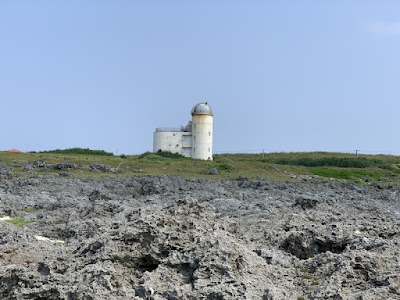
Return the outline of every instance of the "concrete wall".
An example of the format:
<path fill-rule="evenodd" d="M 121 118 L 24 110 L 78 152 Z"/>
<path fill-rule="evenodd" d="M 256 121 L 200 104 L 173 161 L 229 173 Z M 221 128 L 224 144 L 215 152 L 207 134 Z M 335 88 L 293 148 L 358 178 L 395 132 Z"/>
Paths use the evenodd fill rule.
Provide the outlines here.
<path fill-rule="evenodd" d="M 192 137 L 191 139 L 192 133 L 190 132 L 181 132 L 155 131 L 153 138 L 153 152 L 156 152 L 160 150 L 164 151 L 168 151 L 174 153 L 178 153 L 183 155 L 187 157 L 191 157 Z"/>
<path fill-rule="evenodd" d="M 178 153 L 182 154 L 182 150 L 183 132 L 156 132 L 158 131 L 154 132 L 153 141 L 153 152 L 156 152 L 160 150 L 164 151 L 168 151 L 174 153 Z"/>
<path fill-rule="evenodd" d="M 192 151 L 191 157 L 194 158 L 206 160 L 213 160 L 212 153 L 213 126 L 213 116 L 207 115 L 193 115 L 192 120 Z"/>

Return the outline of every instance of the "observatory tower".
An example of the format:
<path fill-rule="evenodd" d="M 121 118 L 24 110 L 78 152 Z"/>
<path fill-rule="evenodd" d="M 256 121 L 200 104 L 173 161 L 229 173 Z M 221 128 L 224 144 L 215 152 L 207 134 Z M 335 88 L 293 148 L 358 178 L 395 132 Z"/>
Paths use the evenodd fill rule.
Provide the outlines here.
<path fill-rule="evenodd" d="M 192 119 L 186 126 L 181 126 L 181 128 L 157 128 L 154 133 L 153 142 L 153 152 L 162 151 L 168 151 L 174 153 L 179 153 L 187 157 L 205 160 L 212 160 L 213 120 L 213 113 L 211 108 L 207 102 L 200 102 L 195 105 L 191 111 Z"/>
<path fill-rule="evenodd" d="M 212 149 L 213 127 L 213 113 L 211 108 L 207 102 L 200 102 L 194 106 L 191 112 L 192 116 L 192 146 L 191 157 L 194 158 L 206 160 L 212 160 Z"/>

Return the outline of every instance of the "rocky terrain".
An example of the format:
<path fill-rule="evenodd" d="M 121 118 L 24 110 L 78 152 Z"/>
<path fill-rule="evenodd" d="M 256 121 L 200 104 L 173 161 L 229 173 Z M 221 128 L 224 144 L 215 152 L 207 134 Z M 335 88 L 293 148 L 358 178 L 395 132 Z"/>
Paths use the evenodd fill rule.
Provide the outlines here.
<path fill-rule="evenodd" d="M 52 174 L 25 176 L 15 176 L 3 168 L 0 181 L 0 299 L 229 299 L 400 299 L 400 186 L 362 186 L 343 181 L 312 178 L 295 183 L 252 180 L 241 177 L 235 180 L 184 179 L 179 177 L 145 175 L 124 179 L 115 175 L 98 179 L 88 178 L 84 179 Z M 19 226 L 11 220 L 28 221 Z"/>

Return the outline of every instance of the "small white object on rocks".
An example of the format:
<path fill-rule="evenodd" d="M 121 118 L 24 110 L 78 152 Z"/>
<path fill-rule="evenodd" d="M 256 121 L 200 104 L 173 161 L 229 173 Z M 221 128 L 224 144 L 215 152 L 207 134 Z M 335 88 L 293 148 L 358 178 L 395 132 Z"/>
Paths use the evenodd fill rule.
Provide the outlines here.
<path fill-rule="evenodd" d="M 39 241 L 48 241 L 52 243 L 59 243 L 64 244 L 65 242 L 66 241 L 58 240 L 53 240 L 49 238 L 43 236 L 35 235 L 33 236 Z"/>

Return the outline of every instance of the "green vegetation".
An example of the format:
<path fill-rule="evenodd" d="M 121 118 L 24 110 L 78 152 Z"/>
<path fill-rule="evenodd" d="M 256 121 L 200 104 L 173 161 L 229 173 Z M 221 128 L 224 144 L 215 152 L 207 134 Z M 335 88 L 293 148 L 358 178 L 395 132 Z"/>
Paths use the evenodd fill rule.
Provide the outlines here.
<path fill-rule="evenodd" d="M 294 165 L 310 167 L 318 167 L 325 166 L 347 168 L 360 168 L 375 167 L 391 170 L 391 165 L 384 161 L 376 159 L 361 158 L 337 157 L 333 157 L 313 158 L 309 157 L 297 158 L 289 158 L 284 158 L 274 159 L 272 158 L 262 159 L 262 161 L 267 162 L 283 165 Z"/>
<path fill-rule="evenodd" d="M 159 151 L 155 153 L 151 152 L 146 152 L 140 155 L 139 158 L 140 159 L 146 158 L 146 157 L 150 156 L 154 156 L 154 155 L 166 158 L 181 159 L 186 159 L 188 158 L 178 153 L 174 153 L 167 151 L 163 151 L 159 150 Z"/>
<path fill-rule="evenodd" d="M 138 160 L 145 163 L 155 163 L 157 164 L 162 163 L 167 161 L 165 158 L 154 153 L 148 152 L 146 152 L 139 156 Z"/>
<path fill-rule="evenodd" d="M 159 151 L 155 153 L 151 152 L 146 152 L 140 155 L 139 155 L 138 159 L 142 161 L 142 162 L 153 163 L 161 163 L 166 162 L 170 159 L 175 160 L 191 160 L 191 158 L 188 158 L 178 153 L 174 153 L 166 151 L 163 151 L 159 150 Z"/>
<path fill-rule="evenodd" d="M 222 164 L 217 167 L 220 171 L 221 170 L 230 171 L 234 169 L 232 165 L 226 164 Z"/>
<path fill-rule="evenodd" d="M 0 218 L 4 218 L 5 216 L 4 215 L 0 215 Z"/>
<path fill-rule="evenodd" d="M 310 169 L 310 171 L 312 174 L 329 178 L 346 179 L 355 179 L 365 177 L 367 176 L 374 179 L 378 179 L 379 178 L 384 177 L 384 174 L 380 172 L 372 171 L 350 170 L 344 169 L 320 168 Z"/>
<path fill-rule="evenodd" d="M 59 149 L 46 151 L 42 151 L 38 152 L 39 153 L 48 153 L 67 154 L 72 154 L 91 155 L 110 156 L 114 156 L 114 154 L 110 152 L 107 152 L 103 150 L 92 150 L 88 148 L 70 148 L 68 149 L 61 150 Z M 37 153 L 33 151 L 29 153 Z"/>
<path fill-rule="evenodd" d="M 215 162 L 218 163 L 226 164 L 233 163 L 234 161 L 234 159 L 226 157 L 220 156 L 216 156 L 214 159 Z"/>
<path fill-rule="evenodd" d="M 326 271 L 325 276 L 327 276 L 327 277 L 332 275 L 334 272 L 333 270 L 327 272 Z"/>
<path fill-rule="evenodd" d="M 304 267 L 300 268 L 300 271 L 304 273 L 307 273 L 308 271 L 308 269 Z"/>
<path fill-rule="evenodd" d="M 314 280 L 311 285 L 319 285 L 319 281 L 318 280 Z"/>
<path fill-rule="evenodd" d="M 15 219 L 5 220 L 5 222 L 7 222 L 21 228 L 28 224 L 32 223 L 34 221 L 28 221 L 21 218 L 19 218 Z"/>
<path fill-rule="evenodd" d="M 26 208 L 24 211 L 28 213 L 33 213 L 37 211 L 38 210 L 36 210 L 32 208 Z"/>
<path fill-rule="evenodd" d="M 308 274 L 306 274 L 302 276 L 304 277 L 302 278 L 307 279 L 312 279 L 312 276 Z"/>
<path fill-rule="evenodd" d="M 382 185 L 400 184 L 400 156 L 378 155 L 360 155 L 357 159 L 354 154 L 318 152 L 304 153 L 234 154 L 220 154 L 214 155 L 214 161 L 206 161 L 189 158 L 168 152 L 161 152 L 156 153 L 146 152 L 140 155 L 99 155 L 89 149 L 89 154 L 84 154 L 79 150 L 71 154 L 63 152 L 27 153 L 0 152 L 0 159 L 10 165 L 14 162 L 43 160 L 45 164 L 72 163 L 79 167 L 75 170 L 68 170 L 69 174 L 78 177 L 91 177 L 114 176 L 127 177 L 145 175 L 178 175 L 184 177 L 216 179 L 223 178 L 236 178 L 243 176 L 252 179 L 266 178 L 284 181 L 323 180 L 330 178 L 349 180 L 359 184 L 370 184 L 377 180 Z M 114 175 L 106 172 L 92 172 L 89 166 L 93 163 L 101 163 L 117 169 L 123 172 Z M 39 174 L 57 174 L 61 171 L 54 169 L 48 170 L 41 168 L 35 168 L 33 173 L 28 176 L 35 176 Z M 219 175 L 204 175 L 202 171 L 217 167 L 220 171 Z M 16 175 L 21 174 L 29 175 L 19 167 L 15 167 L 12 172 Z M 312 178 L 317 174 L 320 178 Z M 144 172 L 134 172 L 142 169 Z"/>
<path fill-rule="evenodd" d="M 305 300 L 305 298 L 303 297 L 298 297 L 297 300 Z"/>

